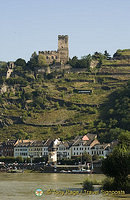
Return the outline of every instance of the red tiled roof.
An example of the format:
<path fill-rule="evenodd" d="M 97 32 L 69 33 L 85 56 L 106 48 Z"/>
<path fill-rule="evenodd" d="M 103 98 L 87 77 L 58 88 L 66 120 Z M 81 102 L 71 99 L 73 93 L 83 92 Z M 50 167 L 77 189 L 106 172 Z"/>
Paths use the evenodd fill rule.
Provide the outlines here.
<path fill-rule="evenodd" d="M 90 139 L 86 136 L 88 135 L 86 135 L 82 137 L 83 142 L 84 141 L 88 140 Z"/>

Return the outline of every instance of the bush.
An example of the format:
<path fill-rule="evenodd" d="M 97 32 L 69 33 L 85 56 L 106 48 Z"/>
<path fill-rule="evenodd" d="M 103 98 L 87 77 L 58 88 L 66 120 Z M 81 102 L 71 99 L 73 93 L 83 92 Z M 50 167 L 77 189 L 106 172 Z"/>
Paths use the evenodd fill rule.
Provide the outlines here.
<path fill-rule="evenodd" d="M 113 190 L 114 182 L 114 178 L 108 178 L 108 177 L 104 179 L 102 183 L 102 185 L 104 190 L 112 191 Z"/>
<path fill-rule="evenodd" d="M 92 156 L 92 160 L 95 161 L 95 160 L 99 160 L 99 155 L 96 154 Z"/>
<path fill-rule="evenodd" d="M 1 156 L 3 157 L 0 157 L 0 162 L 11 163 L 13 163 L 17 161 L 19 163 L 21 163 L 23 161 L 22 158 L 23 157 L 15 157 L 17 158 L 13 157 L 8 157 L 10 156 L 5 157 Z"/>
<path fill-rule="evenodd" d="M 126 192 L 127 193 L 129 193 L 130 189 L 130 183 L 128 179 L 124 182 L 122 182 L 119 178 L 118 182 L 115 178 L 109 178 L 111 177 L 104 179 L 102 183 L 103 189 L 104 190 L 109 191 L 118 190 L 118 191 L 122 190 Z"/>
<path fill-rule="evenodd" d="M 93 183 L 93 182 L 87 179 L 83 182 L 83 190 L 93 191 L 94 190 Z"/>
<path fill-rule="evenodd" d="M 88 109 L 88 113 L 91 114 L 96 114 L 97 113 L 97 109 L 92 107 L 89 107 Z"/>

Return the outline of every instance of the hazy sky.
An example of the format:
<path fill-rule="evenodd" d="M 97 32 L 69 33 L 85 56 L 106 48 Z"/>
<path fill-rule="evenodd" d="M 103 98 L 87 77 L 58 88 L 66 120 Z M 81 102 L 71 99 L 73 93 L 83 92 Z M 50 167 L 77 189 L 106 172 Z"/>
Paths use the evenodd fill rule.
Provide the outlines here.
<path fill-rule="evenodd" d="M 18 58 L 24 58 L 27 62 L 34 51 L 38 52 L 40 50 L 57 50 L 58 42 L 57 40 L 58 34 L 65 35 L 65 34 L 69 35 L 69 53 L 71 58 L 75 55 L 79 57 L 86 55 L 90 53 L 92 54 L 96 51 L 103 52 L 106 50 L 112 55 L 118 49 L 130 48 L 130 0 L 0 0 L 0 61 L 14 61 Z"/>

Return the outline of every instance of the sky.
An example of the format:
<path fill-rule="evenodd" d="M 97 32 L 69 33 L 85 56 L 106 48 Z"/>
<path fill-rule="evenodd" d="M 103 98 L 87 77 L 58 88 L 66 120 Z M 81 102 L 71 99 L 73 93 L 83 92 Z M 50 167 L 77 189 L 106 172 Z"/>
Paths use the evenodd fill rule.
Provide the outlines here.
<path fill-rule="evenodd" d="M 0 0 L 0 61 L 14 61 L 19 58 L 22 58 L 28 61 L 35 50 L 38 54 L 38 51 L 53 50 L 57 50 L 58 46 L 58 35 L 69 35 L 69 55 L 71 59 L 74 56 L 80 57 L 85 55 L 92 54 L 97 51 L 103 53 L 106 49 L 112 56 L 116 51 L 118 49 L 130 49 L 130 0 Z"/>

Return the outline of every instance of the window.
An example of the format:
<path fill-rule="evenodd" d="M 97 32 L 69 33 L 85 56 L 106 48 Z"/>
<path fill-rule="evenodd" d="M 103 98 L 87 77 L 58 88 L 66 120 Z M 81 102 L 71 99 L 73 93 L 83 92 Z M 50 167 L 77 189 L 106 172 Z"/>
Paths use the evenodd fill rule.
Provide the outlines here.
<path fill-rule="evenodd" d="M 48 56 L 46 56 L 46 59 L 48 59 Z"/>
<path fill-rule="evenodd" d="M 78 151 L 77 154 L 78 156 Z"/>
<path fill-rule="evenodd" d="M 53 55 L 52 58 L 53 59 L 54 59 Z"/>

